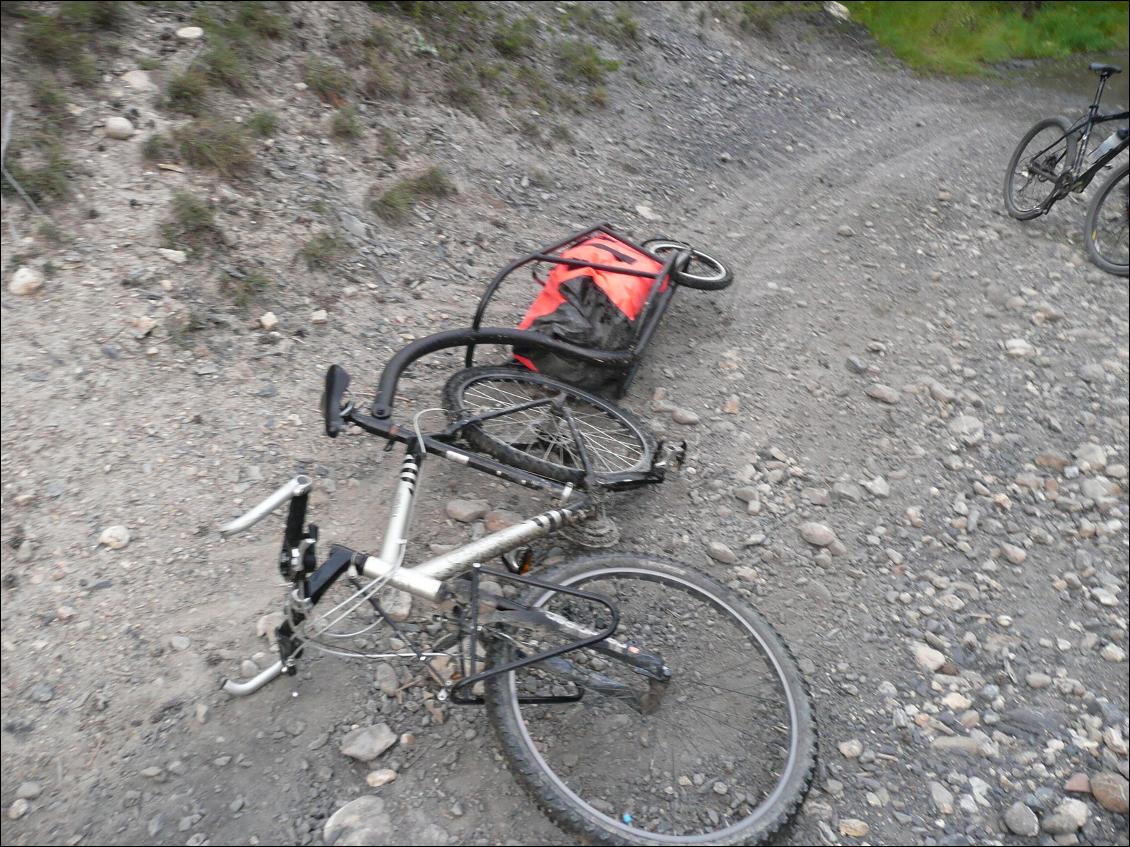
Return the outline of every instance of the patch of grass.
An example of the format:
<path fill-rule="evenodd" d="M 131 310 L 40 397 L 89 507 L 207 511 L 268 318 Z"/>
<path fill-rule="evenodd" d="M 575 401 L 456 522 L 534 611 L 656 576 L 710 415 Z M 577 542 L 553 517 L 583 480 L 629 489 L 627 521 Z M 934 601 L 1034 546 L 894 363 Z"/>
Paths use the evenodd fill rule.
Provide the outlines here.
<path fill-rule="evenodd" d="M 921 2 L 846 2 L 853 18 L 868 28 L 877 41 L 915 70 L 963 75 L 982 72 L 991 64 L 1013 59 L 1062 58 L 1075 53 L 1125 50 L 1130 28 L 1130 4 L 1124 2 L 1052 2 L 1030 3 L 1000 2 L 936 2 L 925 0 Z"/>
<path fill-rule="evenodd" d="M 151 71 L 160 68 L 162 63 L 157 57 L 143 57 L 138 60 L 138 66 L 140 70 Z"/>
<path fill-rule="evenodd" d="M 787 2 L 783 0 L 759 0 L 755 2 L 739 2 L 725 11 L 736 13 L 737 26 L 745 32 L 755 31 L 763 35 L 770 35 L 774 30 L 776 24 L 784 18 L 819 10 L 822 4 L 816 2 Z"/>
<path fill-rule="evenodd" d="M 165 103 L 168 108 L 187 114 L 195 116 L 201 114 L 209 85 L 208 79 L 201 71 L 191 69 L 170 80 L 166 86 L 165 95 Z"/>
<path fill-rule="evenodd" d="M 219 283 L 220 290 L 224 293 L 239 310 L 244 311 L 259 301 L 262 297 L 272 286 L 270 279 L 264 274 L 256 270 L 244 271 L 238 268 L 234 268 L 225 272 Z"/>
<path fill-rule="evenodd" d="M 61 147 L 56 142 L 44 140 L 36 148 L 29 150 L 10 151 L 5 166 L 10 174 L 36 203 L 41 204 L 51 200 L 62 199 L 70 195 L 70 180 L 68 174 L 71 165 L 64 155 Z M 18 195 L 7 180 L 1 180 L 0 189 L 4 194 Z M 23 161 L 24 153 L 31 153 L 32 157 L 38 160 L 38 165 L 28 165 Z"/>
<path fill-rule="evenodd" d="M 290 30 L 290 22 L 285 16 L 276 11 L 278 4 L 269 2 L 259 2 L 255 0 L 246 0 L 234 4 L 236 8 L 235 17 L 235 23 L 240 26 L 260 37 L 277 40 L 288 34 Z"/>
<path fill-rule="evenodd" d="M 406 99 L 410 91 L 407 82 L 393 68 L 390 64 L 382 60 L 377 55 L 372 55 L 369 60 L 367 73 L 361 85 L 361 92 L 370 99 L 383 99 L 394 98 Z"/>
<path fill-rule="evenodd" d="M 209 80 L 225 86 L 237 94 L 246 90 L 247 69 L 240 50 L 233 42 L 221 40 L 201 57 L 201 63 Z"/>
<path fill-rule="evenodd" d="M 447 68 L 444 72 L 444 85 L 443 98 L 445 102 L 465 112 L 481 119 L 485 112 L 485 103 L 481 81 L 475 67 L 468 61 Z"/>
<path fill-rule="evenodd" d="M 188 192 L 178 191 L 173 195 L 169 219 L 162 225 L 161 230 L 167 242 L 172 244 L 181 243 L 197 246 L 214 240 L 218 235 L 215 223 L 215 211 L 206 201 Z"/>
<path fill-rule="evenodd" d="M 638 21 L 627 7 L 621 6 L 616 8 L 613 18 L 613 22 L 618 33 L 621 41 L 633 44 L 638 44 L 640 39 L 640 30 Z"/>
<path fill-rule="evenodd" d="M 332 133 L 334 137 L 345 140 L 352 140 L 358 138 L 361 134 L 362 127 L 355 108 L 351 106 L 346 106 L 335 111 L 331 123 Z"/>
<path fill-rule="evenodd" d="M 394 161 L 398 159 L 402 156 L 402 150 L 398 140 L 391 130 L 383 126 L 378 129 L 379 144 L 378 148 L 381 154 L 385 159 Z"/>
<path fill-rule="evenodd" d="M 400 180 L 370 202 L 370 208 L 385 221 L 394 224 L 404 223 L 417 203 L 425 199 L 441 199 L 455 194 L 457 189 L 441 168 L 434 166 L 417 176 Z"/>
<path fill-rule="evenodd" d="M 212 168 L 224 176 L 230 178 L 244 173 L 254 163 L 254 154 L 249 144 L 243 127 L 232 122 L 216 118 L 197 120 L 175 131 L 174 137 L 186 163 L 195 166 Z"/>
<path fill-rule="evenodd" d="M 144 159 L 151 162 L 162 162 L 166 163 L 175 161 L 178 157 L 174 143 L 166 136 L 158 133 L 148 136 L 142 143 L 141 148 Z"/>
<path fill-rule="evenodd" d="M 591 43 L 573 40 L 563 42 L 559 45 L 557 61 L 558 72 L 565 81 L 576 83 L 587 83 L 591 85 L 598 85 L 604 82 L 607 73 L 617 70 L 621 66 L 618 61 L 603 58 Z"/>
<path fill-rule="evenodd" d="M 514 60 L 524 58 L 530 55 L 535 45 L 534 35 L 538 27 L 538 22 L 534 17 L 525 16 L 511 21 L 504 21 L 497 26 L 491 39 L 491 43 L 498 53 L 506 58 Z"/>
<path fill-rule="evenodd" d="M 258 137 L 269 137 L 275 134 L 278 127 L 278 117 L 274 112 L 267 110 L 262 110 L 255 113 L 248 119 L 246 123 L 248 130 Z"/>
<path fill-rule="evenodd" d="M 430 34 L 432 42 L 438 45 L 441 54 L 450 59 L 476 51 L 488 38 L 489 18 L 485 4 L 468 0 L 446 0 L 442 2 L 429 2 L 425 0 L 402 2 L 369 3 L 370 7 L 378 11 L 403 15 L 411 19 Z"/>
<path fill-rule="evenodd" d="M 332 64 L 315 59 L 307 64 L 304 75 L 304 81 L 311 90 L 323 100 L 334 105 L 339 105 L 344 102 L 345 97 L 351 86 L 350 78 L 345 74 L 343 70 Z"/>
<path fill-rule="evenodd" d="M 335 262 L 344 256 L 348 249 L 347 245 L 339 234 L 331 232 L 325 232 L 311 238 L 298 252 L 298 257 L 302 259 L 308 270 L 312 271 L 331 268 Z"/>
<path fill-rule="evenodd" d="M 30 81 L 32 103 L 52 127 L 57 127 L 66 121 L 69 117 L 66 107 L 67 103 L 66 95 L 53 74 L 47 73 L 33 75 Z"/>
<path fill-rule="evenodd" d="M 83 49 L 81 35 L 64 24 L 58 16 L 37 14 L 28 19 L 23 32 L 24 45 L 30 54 L 38 61 L 51 67 L 61 67 L 78 52 Z"/>
<path fill-rule="evenodd" d="M 101 0 L 74 0 L 60 4 L 58 15 L 60 21 L 73 29 L 85 32 L 117 29 L 126 19 L 126 4 Z"/>
<path fill-rule="evenodd" d="M 93 84 L 97 78 L 97 68 L 94 58 L 87 49 L 90 44 L 98 45 L 98 34 L 118 28 L 128 15 L 124 3 L 99 2 L 83 2 L 76 0 L 59 4 L 54 14 L 32 12 L 24 15 L 25 22 L 22 36 L 24 48 L 34 60 L 49 67 L 66 70 L 74 82 L 83 85 Z"/>

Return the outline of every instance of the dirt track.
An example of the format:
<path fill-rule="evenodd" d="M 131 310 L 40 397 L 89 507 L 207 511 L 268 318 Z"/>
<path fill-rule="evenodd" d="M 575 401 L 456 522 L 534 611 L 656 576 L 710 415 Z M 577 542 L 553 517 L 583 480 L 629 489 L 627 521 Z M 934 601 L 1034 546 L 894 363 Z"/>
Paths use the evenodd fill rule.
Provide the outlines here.
<path fill-rule="evenodd" d="M 883 65 L 847 35 L 799 22 L 768 40 L 740 41 L 717 28 L 695 35 L 672 4 L 645 9 L 644 81 L 612 90 L 609 113 L 552 154 L 491 134 L 470 117 L 421 105 L 417 130 L 443 128 L 428 153 L 456 173 L 462 196 L 407 229 L 375 233 L 383 283 L 354 266 L 354 282 L 310 280 L 278 294 L 279 337 L 236 320 L 186 347 L 154 337 L 132 340 L 130 319 L 147 313 L 166 324 L 213 270 L 163 263 L 147 215 L 170 189 L 136 159 L 85 143 L 83 190 L 102 213 L 97 221 L 67 218 L 81 240 L 52 257 L 61 270 L 34 298 L 4 295 L 3 804 L 9 809 L 22 782 L 41 786 L 24 817 L 3 821 L 3 843 L 321 843 L 323 818 L 364 792 L 366 767 L 342 757 L 337 744 L 348 728 L 383 720 L 418 740 L 381 758 L 400 777 L 380 790 L 391 822 L 387 843 L 567 843 L 512 783 L 481 712 L 451 709 L 437 726 L 413 688 L 401 704 L 380 695 L 368 669 L 323 658 L 248 700 L 230 701 L 216 687 L 249 656 L 269 661 L 254 622 L 277 606 L 274 524 L 256 530 L 252 540 L 220 543 L 212 527 L 299 468 L 329 483 L 316 510 L 330 537 L 373 548 L 396 463 L 364 438 L 320 438 L 316 404 L 323 368 L 339 360 L 364 390 L 402 338 L 464 323 L 485 277 L 514 253 L 591 219 L 607 219 L 634 232 L 702 240 L 735 267 L 738 282 L 723 294 L 679 294 L 627 405 L 690 442 L 692 472 L 623 503 L 616 513 L 627 548 L 664 550 L 740 586 L 789 640 L 811 679 L 822 740 L 821 770 L 789 843 L 860 843 L 840 833 L 845 819 L 866 822 L 868 843 L 1032 843 L 1007 831 L 1001 815 L 1019 800 L 1048 822 L 1075 771 L 1127 773 L 1127 285 L 1088 266 L 1077 242 L 1084 206 L 1067 201 L 1048 218 L 1023 225 L 1004 216 L 998 188 L 1012 145 L 1035 119 L 1083 101 L 1003 83 L 922 81 Z M 262 155 L 274 179 L 233 189 L 224 225 L 265 261 L 286 264 L 304 230 L 292 209 L 314 196 L 355 211 L 359 162 L 319 151 L 302 103 L 287 93 L 293 134 Z M 469 529 L 442 518 L 443 503 L 459 495 L 481 496 L 498 508 L 529 508 L 523 494 L 433 467 L 418 522 L 427 545 L 457 542 Z M 1126 819 L 1085 796 L 1084 843 L 1127 843 Z M 829 561 L 814 556 L 795 528 L 807 519 L 832 526 L 849 551 Z M 428 408 L 456 361 L 439 355 L 402 389 Z M 759 575 L 749 583 L 705 556 L 706 541 L 722 541 Z M 749 463 L 762 490 L 762 514 L 751 517 L 731 492 Z M 942 650 L 960 675 L 934 677 L 915 662 L 914 641 Z M 703 419 L 688 428 L 649 408 L 656 387 Z M 949 424 L 960 414 L 979 419 L 984 437 L 965 447 Z M 119 551 L 96 545 L 102 529 L 126 524 L 132 541 Z M 593 191 L 592 171 L 623 176 L 624 188 Z M 941 702 L 952 687 L 970 701 L 960 714 Z M 5 199 L 6 224 L 24 227 L 23 211 Z M 896 404 L 867 395 L 875 383 L 894 388 Z M 551 173 L 550 187 L 527 187 L 535 169 Z M 864 753 L 847 759 L 838 745 L 855 738 Z M 307 323 L 317 307 L 329 310 L 328 325 Z M 736 416 L 720 411 L 732 394 L 741 402 Z"/>

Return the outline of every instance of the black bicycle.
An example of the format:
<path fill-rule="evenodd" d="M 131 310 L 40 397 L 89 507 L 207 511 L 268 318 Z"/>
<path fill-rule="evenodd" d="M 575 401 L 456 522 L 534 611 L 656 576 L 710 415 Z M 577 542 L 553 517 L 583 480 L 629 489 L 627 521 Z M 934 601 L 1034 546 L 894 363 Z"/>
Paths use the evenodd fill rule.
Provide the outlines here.
<path fill-rule="evenodd" d="M 446 331 L 417 340 L 393 355 L 380 378 L 375 401 L 366 408 L 348 398 L 349 375 L 336 364 L 327 372 L 323 402 L 325 433 L 333 438 L 351 428 L 406 447 L 380 552 L 363 553 L 335 544 L 320 558 L 318 527 L 305 523 L 311 478 L 298 476 L 220 531 L 226 537 L 247 529 L 281 506 L 289 506 L 277 565 L 290 588 L 276 635 L 280 659 L 253 679 L 224 685 L 231 694 L 247 695 L 294 668 L 303 655 L 316 651 L 363 659 L 406 659 L 441 703 L 484 703 L 507 761 L 542 811 L 586 842 L 610 844 L 758 844 L 772 836 L 798 810 L 815 770 L 816 733 L 809 696 L 794 658 L 768 622 L 737 593 L 690 566 L 649 554 L 600 553 L 531 573 L 534 542 L 562 529 L 584 547 L 608 547 L 619 535 L 603 513 L 611 493 L 659 483 L 680 453 L 657 443 L 643 421 L 604 398 L 538 372 L 512 367 L 474 367 L 456 372 L 444 388 L 447 428 L 426 433 L 418 413 L 410 424 L 392 418 L 400 375 L 417 359 L 445 348 L 513 344 L 601 366 L 631 368 L 636 352 L 591 350 L 528 331 L 499 327 Z M 430 454 L 552 496 L 555 507 L 410 566 L 405 559 L 422 466 Z M 433 604 L 433 626 L 401 626 L 390 602 L 390 590 Z M 684 268 L 692 251 L 679 244 L 668 258 Z"/>
<path fill-rule="evenodd" d="M 1009 214 L 1020 220 L 1029 220 L 1048 213 L 1055 204 L 1072 193 L 1082 193 L 1101 170 L 1129 145 L 1125 132 L 1116 130 L 1088 157 L 1088 143 L 1093 129 L 1097 124 L 1130 119 L 1130 112 L 1099 114 L 1099 104 L 1108 79 L 1122 70 L 1119 66 L 1094 63 L 1089 68 L 1100 76 L 1095 98 L 1085 114 L 1072 123 L 1063 117 L 1048 118 L 1035 124 L 1022 139 L 1011 158 L 1004 184 L 1004 198 Z"/>
<path fill-rule="evenodd" d="M 1088 209 L 1084 231 L 1084 235 L 1091 260 L 1100 268 L 1110 273 L 1124 277 L 1130 276 L 1130 188 L 1128 184 L 1129 165 L 1123 163 L 1111 176 L 1092 200 Z M 1119 131 L 1126 136 L 1130 131 L 1125 128 Z"/>

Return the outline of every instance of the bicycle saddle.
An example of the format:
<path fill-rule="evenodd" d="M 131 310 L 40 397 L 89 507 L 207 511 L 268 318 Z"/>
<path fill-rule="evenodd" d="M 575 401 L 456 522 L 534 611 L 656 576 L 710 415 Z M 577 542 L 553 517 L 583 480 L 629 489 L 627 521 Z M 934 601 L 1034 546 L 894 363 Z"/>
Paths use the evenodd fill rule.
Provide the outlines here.
<path fill-rule="evenodd" d="M 1092 63 L 1088 66 L 1090 70 L 1099 74 L 1108 76 L 1120 73 L 1122 67 L 1114 65 L 1099 63 Z"/>

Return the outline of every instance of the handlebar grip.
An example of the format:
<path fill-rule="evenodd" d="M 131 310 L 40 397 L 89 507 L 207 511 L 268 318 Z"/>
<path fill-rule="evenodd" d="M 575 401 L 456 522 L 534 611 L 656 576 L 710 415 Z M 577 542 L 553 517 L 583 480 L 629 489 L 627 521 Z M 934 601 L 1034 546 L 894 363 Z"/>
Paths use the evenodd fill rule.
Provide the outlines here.
<path fill-rule="evenodd" d="M 351 379 L 349 375 L 341 366 L 333 364 L 326 373 L 324 390 L 321 402 L 326 434 L 331 438 L 335 438 L 344 430 L 344 421 L 341 405 L 342 399 Z"/>

